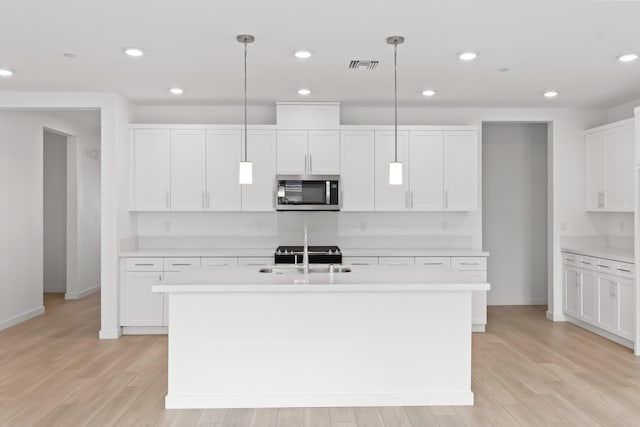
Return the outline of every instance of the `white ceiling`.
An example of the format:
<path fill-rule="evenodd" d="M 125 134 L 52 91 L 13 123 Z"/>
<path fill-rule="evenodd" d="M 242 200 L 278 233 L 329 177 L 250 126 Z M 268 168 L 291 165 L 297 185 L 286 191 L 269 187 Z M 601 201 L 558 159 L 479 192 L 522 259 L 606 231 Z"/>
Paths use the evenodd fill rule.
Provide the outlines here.
<path fill-rule="evenodd" d="M 249 46 L 249 95 L 251 103 L 270 103 L 276 100 L 334 100 L 355 104 L 385 104 L 393 101 L 393 48 L 384 42 L 387 35 L 404 35 L 407 42 L 399 47 L 399 99 L 400 103 L 446 106 L 527 106 L 608 107 L 640 97 L 640 60 L 627 65 L 616 61 L 617 54 L 640 51 L 640 1 L 542 0 L 422 0 L 106 0 L 0 0 L 0 66 L 16 70 L 14 78 L 0 80 L 0 90 L 116 91 L 138 103 L 168 104 L 235 103 L 242 101 L 242 46 L 234 38 L 239 33 L 255 34 L 257 42 Z M 380 66 L 374 71 L 349 71 L 346 64 L 352 59 L 379 59 Z M 135 59 L 124 56 L 121 49 L 126 46 L 145 47 L 148 55 Z M 471 63 L 462 63 L 455 54 L 468 50 L 477 51 L 480 57 Z M 315 55 L 304 61 L 292 57 L 295 49 L 310 49 Z M 544 99 L 540 94 L 551 89 L 561 92 L 557 99 Z M 186 91 L 180 98 L 169 94 L 169 87 L 180 86 Z M 428 87 L 438 91 L 436 96 L 428 99 L 419 94 Z M 313 94 L 303 98 L 295 93 L 301 87 L 309 88 Z M 72 59 L 62 56 L 66 51 L 77 55 Z M 496 71 L 508 66 L 509 72 Z"/>

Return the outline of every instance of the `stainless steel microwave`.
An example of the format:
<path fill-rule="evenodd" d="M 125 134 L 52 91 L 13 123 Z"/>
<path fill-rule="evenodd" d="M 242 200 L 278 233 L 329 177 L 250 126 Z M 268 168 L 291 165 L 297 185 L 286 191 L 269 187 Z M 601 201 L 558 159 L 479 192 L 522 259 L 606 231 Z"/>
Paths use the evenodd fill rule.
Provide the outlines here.
<path fill-rule="evenodd" d="M 340 211 L 340 179 L 339 175 L 278 175 L 276 179 L 276 198 L 275 203 L 277 211 L 293 211 L 297 210 L 314 211 Z"/>

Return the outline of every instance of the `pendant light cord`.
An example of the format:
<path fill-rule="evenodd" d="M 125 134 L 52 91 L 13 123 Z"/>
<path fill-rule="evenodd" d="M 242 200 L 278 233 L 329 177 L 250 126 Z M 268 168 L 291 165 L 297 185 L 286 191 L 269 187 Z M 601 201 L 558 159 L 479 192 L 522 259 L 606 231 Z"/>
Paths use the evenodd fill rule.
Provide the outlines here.
<path fill-rule="evenodd" d="M 244 44 L 244 121 L 245 139 L 244 143 L 245 147 L 244 154 L 244 161 L 247 162 L 247 142 L 248 138 L 247 127 L 247 42 L 245 39 Z"/>
<path fill-rule="evenodd" d="M 394 44 L 394 101 L 395 121 L 394 125 L 395 141 L 395 162 L 398 163 L 398 132 L 397 128 L 398 124 L 397 99 L 397 47 L 398 43 L 396 41 Z"/>

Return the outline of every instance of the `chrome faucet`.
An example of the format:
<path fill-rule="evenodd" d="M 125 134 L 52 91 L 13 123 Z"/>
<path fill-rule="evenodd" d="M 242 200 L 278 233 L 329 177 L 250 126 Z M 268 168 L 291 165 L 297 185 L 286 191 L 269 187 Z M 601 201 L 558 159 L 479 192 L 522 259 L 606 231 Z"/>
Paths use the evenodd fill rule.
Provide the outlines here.
<path fill-rule="evenodd" d="M 305 222 L 304 227 L 304 239 L 303 254 L 304 274 L 309 274 L 309 260 L 308 239 L 308 226 Z"/>

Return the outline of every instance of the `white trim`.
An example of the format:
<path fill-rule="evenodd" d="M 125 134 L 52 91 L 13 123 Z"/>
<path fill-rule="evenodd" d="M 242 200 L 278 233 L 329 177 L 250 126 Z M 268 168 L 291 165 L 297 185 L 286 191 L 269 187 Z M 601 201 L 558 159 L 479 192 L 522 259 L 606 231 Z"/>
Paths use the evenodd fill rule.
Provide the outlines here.
<path fill-rule="evenodd" d="M 482 333 L 486 331 L 486 324 L 472 324 L 472 332 L 477 333 Z"/>
<path fill-rule="evenodd" d="M 41 306 L 23 313 L 8 319 L 0 322 L 0 331 L 11 327 L 42 314 L 46 311 L 44 306 Z"/>
<path fill-rule="evenodd" d="M 168 326 L 122 326 L 122 335 L 168 335 Z"/>
<path fill-rule="evenodd" d="M 281 105 L 307 105 L 311 106 L 318 105 L 335 105 L 340 106 L 340 102 L 336 101 L 276 101 L 275 104 L 276 106 Z"/>
<path fill-rule="evenodd" d="M 566 317 L 568 322 L 587 330 L 593 333 L 601 336 L 614 342 L 634 350 L 634 344 L 632 340 L 629 340 L 612 333 L 583 321 L 569 316 Z"/>
<path fill-rule="evenodd" d="M 120 327 L 119 329 L 115 330 L 103 330 L 102 328 L 99 332 L 99 339 L 103 340 L 108 339 L 118 339 L 122 334 Z"/>
<path fill-rule="evenodd" d="M 66 292 L 65 295 L 65 299 L 68 300 L 74 300 L 81 299 L 87 296 L 100 291 L 100 285 L 93 286 L 93 287 L 79 291 Z"/>
<path fill-rule="evenodd" d="M 351 407 L 374 406 L 471 406 L 474 402 L 474 392 L 456 392 L 444 391 L 431 393 L 365 393 L 341 394 L 328 393 L 314 394 L 279 395 L 266 394 L 260 395 L 165 395 L 165 409 L 233 408 L 301 407 Z"/>
<path fill-rule="evenodd" d="M 522 297 L 501 297 L 493 298 L 489 297 L 487 303 L 488 306 L 520 305 L 547 305 L 548 301 L 548 297 L 528 297 L 524 296 Z"/>
<path fill-rule="evenodd" d="M 147 129 L 152 130 L 160 129 L 167 130 L 173 129 L 186 130 L 244 130 L 244 125 L 240 124 L 181 124 L 177 123 L 169 124 L 134 123 L 133 123 L 129 124 L 129 130 Z M 248 130 L 277 130 L 277 125 L 247 125 Z"/>
<path fill-rule="evenodd" d="M 634 118 L 626 119 L 610 123 L 600 126 L 594 128 L 586 129 L 583 134 L 586 135 L 593 133 L 598 132 L 609 129 L 626 126 L 634 125 Z"/>

